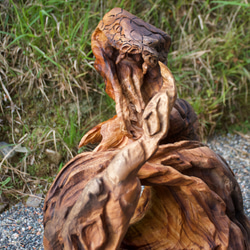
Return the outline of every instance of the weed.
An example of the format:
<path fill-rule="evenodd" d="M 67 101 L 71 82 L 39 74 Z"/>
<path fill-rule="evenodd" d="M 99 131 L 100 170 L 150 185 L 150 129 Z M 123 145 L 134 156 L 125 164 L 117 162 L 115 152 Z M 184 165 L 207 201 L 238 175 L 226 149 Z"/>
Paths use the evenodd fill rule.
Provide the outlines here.
<path fill-rule="evenodd" d="M 11 178 L 9 177 L 6 178 L 6 179 L 0 182 L 0 196 L 2 194 L 4 190 L 10 189 L 14 186 L 8 186 L 8 182 L 9 184 L 11 182 Z"/>
<path fill-rule="evenodd" d="M 0 3 L 0 126 L 1 140 L 15 146 L 20 143 L 28 149 L 28 153 L 1 162 L 1 176 L 5 176 L 1 183 L 8 179 L 7 188 L 2 189 L 5 194 L 21 195 L 32 191 L 30 183 L 45 184 L 46 188 L 63 164 L 79 152 L 77 146 L 82 135 L 94 125 L 113 116 L 115 104 L 104 91 L 103 79 L 98 75 L 93 66 L 94 60 L 90 45 L 91 35 L 100 20 L 106 12 L 114 7 L 122 7 L 172 36 L 172 44 L 168 59 L 168 65 L 175 77 L 179 96 L 188 100 L 198 114 L 201 125 L 201 133 L 205 136 L 223 125 L 230 129 L 231 124 L 244 131 L 249 130 L 249 64 L 249 43 L 250 37 L 249 10 L 250 4 L 242 0 L 226 1 L 168 0 L 141 0 L 80 1 L 72 0 L 33 0 L 19 1 L 9 0 Z M 47 148 L 60 153 L 63 157 L 57 167 L 48 161 L 44 153 Z M 14 192 L 15 188 L 22 191 Z M 25 140 L 19 140 L 25 135 Z M 84 150 L 90 150 L 87 146 Z"/>

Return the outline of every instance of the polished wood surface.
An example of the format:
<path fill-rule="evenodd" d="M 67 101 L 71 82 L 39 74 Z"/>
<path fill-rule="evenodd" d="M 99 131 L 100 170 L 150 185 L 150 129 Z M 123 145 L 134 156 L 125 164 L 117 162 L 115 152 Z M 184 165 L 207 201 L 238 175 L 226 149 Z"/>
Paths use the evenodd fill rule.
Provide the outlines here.
<path fill-rule="evenodd" d="M 225 160 L 199 141 L 197 116 L 190 105 L 184 100 L 175 98 L 177 94 L 174 78 L 165 63 L 171 42 L 170 37 L 162 31 L 119 8 L 115 8 L 106 14 L 97 27 L 92 36 L 92 49 L 96 58 L 95 67 L 105 80 L 107 94 L 116 101 L 116 116 L 96 126 L 84 135 L 79 145 L 80 147 L 89 143 L 99 143 L 95 150 L 79 154 L 64 166 L 55 179 L 46 197 L 44 205 L 44 249 L 50 249 L 150 249 L 159 250 L 171 249 L 175 250 L 188 249 L 250 249 L 250 223 L 243 210 L 243 203 L 240 188 L 233 174 Z"/>

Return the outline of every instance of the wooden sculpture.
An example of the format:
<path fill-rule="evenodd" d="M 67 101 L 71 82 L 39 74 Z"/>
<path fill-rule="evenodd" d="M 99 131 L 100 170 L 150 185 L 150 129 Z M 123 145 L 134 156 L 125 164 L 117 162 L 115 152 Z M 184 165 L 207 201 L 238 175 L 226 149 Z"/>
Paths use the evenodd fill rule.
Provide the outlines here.
<path fill-rule="evenodd" d="M 92 128 L 81 140 L 80 147 L 89 143 L 100 143 L 93 152 L 86 152 L 78 155 L 65 165 L 54 181 L 46 197 L 44 205 L 44 249 L 152 249 L 156 250 L 167 249 L 179 250 L 184 249 L 250 249 L 250 223 L 244 214 L 241 192 L 232 172 L 225 160 L 200 142 L 197 133 L 198 122 L 195 113 L 187 102 L 176 98 L 176 90 L 173 76 L 165 64 L 170 44 L 170 37 L 160 30 L 146 23 L 122 9 L 116 8 L 105 15 L 92 35 L 92 49 L 96 58 L 95 67 L 105 79 L 107 93 L 115 100 L 117 116 Z M 140 185 L 144 185 L 143 192 Z"/>

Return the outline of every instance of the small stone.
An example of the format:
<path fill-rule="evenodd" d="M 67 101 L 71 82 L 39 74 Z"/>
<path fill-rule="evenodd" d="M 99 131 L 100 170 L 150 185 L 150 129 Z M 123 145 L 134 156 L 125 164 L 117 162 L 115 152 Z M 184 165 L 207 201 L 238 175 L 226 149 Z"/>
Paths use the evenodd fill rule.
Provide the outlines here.
<path fill-rule="evenodd" d="M 59 165 L 59 162 L 60 164 L 62 158 L 61 154 L 53 150 L 47 149 L 45 151 L 46 156 L 47 154 L 48 160 L 52 163 L 53 163 L 57 165 Z"/>
<path fill-rule="evenodd" d="M 5 156 L 7 160 L 8 159 L 14 156 L 16 152 L 15 151 L 14 149 L 13 151 L 13 146 L 12 146 L 9 144 L 3 141 L 1 141 L 0 144 L 0 157 L 4 158 Z"/>
<path fill-rule="evenodd" d="M 38 197 L 30 196 L 29 197 L 26 202 L 26 206 L 33 207 L 39 207 L 42 201 L 41 196 L 42 198 L 42 194 L 37 194 L 36 196 Z"/>
<path fill-rule="evenodd" d="M 13 236 L 14 238 L 18 238 L 19 236 L 19 234 L 18 233 L 14 233 Z"/>
<path fill-rule="evenodd" d="M 15 149 L 16 152 L 23 153 L 28 153 L 29 152 L 27 148 L 25 147 L 20 146 L 22 145 L 18 145 Z"/>

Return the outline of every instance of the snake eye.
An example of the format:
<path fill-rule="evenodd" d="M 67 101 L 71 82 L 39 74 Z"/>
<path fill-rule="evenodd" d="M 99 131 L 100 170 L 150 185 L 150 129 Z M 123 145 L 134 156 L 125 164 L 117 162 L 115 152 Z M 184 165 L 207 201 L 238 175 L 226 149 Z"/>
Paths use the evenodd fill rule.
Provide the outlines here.
<path fill-rule="evenodd" d="M 118 24 L 116 24 L 116 26 L 115 24 L 113 28 L 115 32 L 120 33 L 122 31 L 122 27 Z"/>

